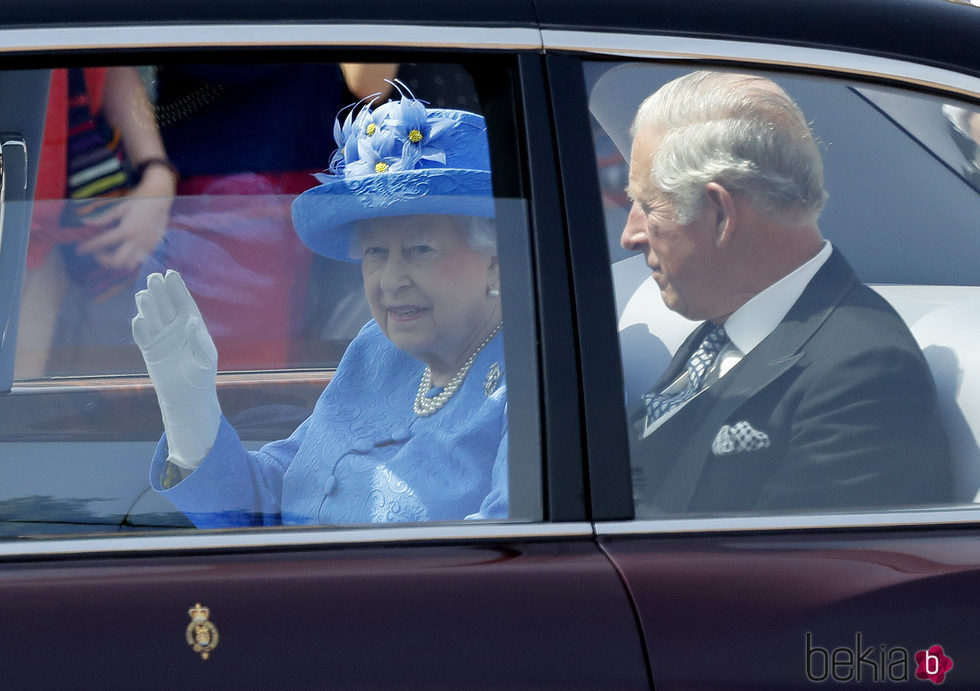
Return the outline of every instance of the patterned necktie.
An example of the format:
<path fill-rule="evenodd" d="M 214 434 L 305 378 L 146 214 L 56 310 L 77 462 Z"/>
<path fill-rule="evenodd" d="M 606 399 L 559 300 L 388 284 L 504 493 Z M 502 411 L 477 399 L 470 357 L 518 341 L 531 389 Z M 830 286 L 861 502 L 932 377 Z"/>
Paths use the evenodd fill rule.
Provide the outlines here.
<path fill-rule="evenodd" d="M 729 340 L 724 327 L 718 326 L 709 332 L 688 361 L 687 368 L 688 383 L 681 392 L 671 394 L 665 393 L 655 394 L 651 392 L 643 395 L 642 399 L 645 403 L 648 421 L 651 422 L 684 403 L 695 395 L 700 389 L 704 377 L 711 367 L 718 354 Z"/>

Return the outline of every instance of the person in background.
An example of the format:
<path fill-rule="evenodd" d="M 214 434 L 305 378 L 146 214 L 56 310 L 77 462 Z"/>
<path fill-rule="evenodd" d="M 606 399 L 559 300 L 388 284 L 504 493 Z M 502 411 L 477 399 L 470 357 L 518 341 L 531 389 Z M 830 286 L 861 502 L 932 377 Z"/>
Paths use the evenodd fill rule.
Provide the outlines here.
<path fill-rule="evenodd" d="M 18 334 L 15 376 L 22 379 L 45 375 L 61 305 L 73 279 L 84 282 L 96 289 L 88 297 L 100 299 L 134 281 L 134 272 L 156 248 L 165 235 L 177 180 L 172 166 L 168 163 L 153 111 L 137 69 L 132 67 L 53 69 L 49 100 L 39 163 L 23 299 L 28 308 L 22 311 Z M 64 211 L 69 194 L 69 133 L 73 110 L 75 127 L 99 114 L 120 135 L 130 167 L 137 173 L 134 182 L 115 203 L 88 215 L 84 221 L 66 224 Z"/>
<path fill-rule="evenodd" d="M 289 201 L 314 183 L 312 175 L 319 171 L 333 147 L 332 122 L 350 92 L 356 100 L 388 93 L 397 64 L 343 64 L 201 65 L 161 65 L 156 72 L 157 118 L 168 156 L 181 176 L 166 242 L 154 256 L 148 270 L 161 271 L 170 268 L 179 271 L 196 300 L 221 353 L 221 369 L 249 369 L 287 366 L 294 360 L 294 344 L 305 314 L 312 254 L 298 240 L 290 222 Z"/>

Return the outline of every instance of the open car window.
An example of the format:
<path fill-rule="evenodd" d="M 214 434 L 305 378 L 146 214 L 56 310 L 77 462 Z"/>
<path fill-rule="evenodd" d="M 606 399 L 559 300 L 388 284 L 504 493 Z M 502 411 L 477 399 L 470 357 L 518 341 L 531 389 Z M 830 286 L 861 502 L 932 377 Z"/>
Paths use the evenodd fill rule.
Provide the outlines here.
<path fill-rule="evenodd" d="M 319 436 L 304 470 L 287 470 L 297 449 L 261 453 L 264 465 L 244 495 L 271 497 L 213 509 L 246 518 L 197 524 L 202 527 L 540 519 L 542 510 L 537 411 L 526 411 L 516 423 L 520 441 L 509 442 L 508 423 L 514 412 L 537 400 L 535 374 L 520 363 L 516 395 L 511 393 L 509 360 L 535 361 L 520 349 L 532 346 L 527 211 L 520 190 L 511 67 L 501 62 L 439 60 L 363 66 L 374 81 L 369 87 L 350 76 L 349 63 L 225 59 L 208 64 L 175 59 L 150 65 L 73 65 L 0 72 L 0 87 L 7 93 L 32 91 L 26 121 L 4 128 L 26 133 L 28 213 L 18 229 L 8 207 L 2 247 L 9 318 L 1 352 L 9 389 L 0 394 L 0 533 L 6 537 L 192 528 L 203 497 L 221 495 L 221 477 L 188 505 L 166 494 L 174 485 L 150 467 L 153 457 L 168 459 L 160 408 L 132 329 L 136 296 L 152 273 L 179 272 L 217 351 L 217 393 L 225 426 L 244 462 L 265 445 L 317 424 L 316 403 L 336 376 L 351 383 L 332 405 L 330 433 L 347 439 L 337 445 Z M 431 390 L 421 391 L 429 352 L 394 337 L 395 327 L 379 324 L 366 293 L 356 233 L 342 257 L 313 252 L 297 233 L 291 212 L 295 199 L 329 177 L 345 118 L 405 96 L 438 108 L 468 112 L 466 137 L 483 138 L 489 171 L 480 212 L 490 223 L 454 222 L 448 233 L 458 254 L 487 261 L 479 304 L 496 303 L 500 315 L 468 349 L 486 341 L 466 370 L 454 363 L 458 387 L 421 415 L 415 395 L 429 399 L 451 388 L 437 370 Z M 401 325 L 440 312 L 422 336 L 438 341 L 466 340 L 459 331 L 483 329 L 468 322 L 460 276 L 441 275 L 427 294 L 408 278 L 398 301 L 376 303 Z M 425 165 L 445 168 L 447 142 L 418 143 Z M 416 211 L 467 218 L 473 207 L 454 203 Z M 407 253 L 438 244 L 427 226 Z M 422 118 L 419 139 L 442 133 L 442 124 Z M 410 455 L 428 465 L 398 464 L 403 449 L 424 446 Z M 305 509 L 280 503 L 290 493 L 304 495 Z M 379 144 L 380 163 L 406 165 Z M 449 424 L 434 423 L 455 407 L 461 408 Z M 344 512 L 328 510 L 340 497 L 348 504 Z M 443 273 L 461 272 L 463 264 L 448 262 Z M 343 487 L 351 481 L 362 486 L 351 496 Z"/>
<path fill-rule="evenodd" d="M 755 360 L 748 354 L 716 382 L 720 408 L 694 403 L 686 414 L 658 421 L 650 408 L 687 373 L 686 363 L 699 342 L 685 342 L 702 323 L 668 308 L 650 271 L 660 259 L 625 250 L 619 243 L 629 214 L 630 126 L 641 102 L 667 83 L 693 70 L 689 67 L 643 63 L 592 63 L 586 67 L 596 155 L 612 266 L 632 451 L 633 487 L 637 518 L 685 515 L 747 515 L 905 508 L 973 503 L 980 489 L 980 457 L 976 435 L 980 427 L 973 341 L 980 300 L 980 272 L 977 264 L 980 217 L 976 159 L 980 107 L 954 96 L 838 78 L 755 72 L 776 82 L 797 103 L 811 127 L 823 160 L 825 188 L 829 196 L 818 223 L 835 254 L 844 256 L 858 277 L 897 311 L 923 357 L 936 388 L 943 435 L 917 436 L 922 419 L 909 420 L 903 430 L 861 438 L 864 431 L 885 429 L 901 410 L 902 387 L 881 399 L 883 404 L 863 415 L 859 400 L 829 402 L 812 428 L 801 422 L 808 399 L 789 383 L 810 363 L 808 347 L 821 348 L 819 338 L 771 361 L 776 370 L 781 357 L 797 360 L 768 391 L 783 387 L 789 407 L 762 410 L 745 374 Z M 891 492 L 896 485 L 935 486 L 917 476 L 915 457 L 928 466 L 929 457 L 942 457 L 943 479 L 938 493 Z M 679 421 L 686 429 L 650 455 L 650 439 Z M 904 466 L 894 452 L 899 438 L 905 449 L 919 449 Z M 661 380 L 679 350 L 687 354 L 671 370 L 678 380 Z M 664 488 L 685 497 L 677 502 L 657 492 Z M 738 391 L 726 389 L 728 372 L 734 373 Z M 847 484 L 866 484 L 866 491 L 851 493 Z M 827 449 L 827 455 L 816 458 L 814 448 Z M 839 490 L 825 491 L 835 481 Z M 841 462 L 855 464 L 842 471 Z"/>

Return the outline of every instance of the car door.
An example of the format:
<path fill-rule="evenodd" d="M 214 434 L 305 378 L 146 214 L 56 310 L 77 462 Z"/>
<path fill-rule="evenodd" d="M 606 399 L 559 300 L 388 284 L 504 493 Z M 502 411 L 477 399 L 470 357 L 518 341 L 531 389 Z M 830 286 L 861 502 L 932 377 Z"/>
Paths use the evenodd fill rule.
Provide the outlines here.
<path fill-rule="evenodd" d="M 611 33 L 581 29 L 559 3 L 541 2 L 541 11 L 563 178 L 579 332 L 593 508 L 600 545 L 621 570 L 640 617 L 656 688 L 806 688 L 822 683 L 836 688 L 922 681 L 972 689 L 980 678 L 970 628 L 977 615 L 978 543 L 975 368 L 972 354 L 980 201 L 976 180 L 976 136 L 967 133 L 980 103 L 977 62 L 963 54 L 909 41 L 905 59 L 875 57 L 874 41 L 889 42 L 913 16 L 891 5 L 872 34 L 859 31 L 865 2 L 847 6 L 847 38 L 836 38 L 853 49 L 805 46 L 790 36 L 805 24 L 821 26 L 819 13 L 796 3 L 784 24 L 765 17 L 782 9 L 763 3 L 741 5 L 737 18 L 720 9 L 699 25 L 682 5 L 657 13 L 607 7 L 608 21 L 583 7 L 583 21 L 609 26 Z M 953 453 L 952 502 L 919 506 L 887 506 L 880 510 L 667 511 L 662 517 L 636 517 L 631 490 L 626 466 L 634 441 L 627 411 L 650 389 L 686 336 L 698 325 L 665 308 L 643 260 L 624 251 L 618 241 L 630 206 L 626 196 L 631 122 L 640 102 L 668 81 L 697 69 L 758 74 L 776 81 L 797 101 L 819 140 L 830 199 L 819 221 L 825 236 L 851 260 L 859 277 L 888 299 L 909 326 L 931 368 Z M 975 8 L 923 3 L 914 9 L 915 21 L 948 22 L 953 33 L 977 22 Z M 582 131 L 591 131 L 594 167 L 582 166 Z M 944 675 L 933 675 L 947 657 L 953 664 Z M 643 457 L 632 458 L 633 473 L 643 469 Z M 611 268 L 599 278 L 598 264 Z"/>
<path fill-rule="evenodd" d="M 11 213 L 25 176 L 6 164 L 26 165 L 23 152 L 4 144 L 5 207 L 1 261 L 7 322 L 0 357 L 8 384 L 0 395 L 0 523 L 0 617 L 5 624 L 1 657 L 9 686 L 192 687 L 647 687 L 650 679 L 632 604 L 616 571 L 594 541 L 583 474 L 579 403 L 561 217 L 537 29 L 529 28 L 528 6 L 511 2 L 514 27 L 480 28 L 462 11 L 449 24 L 426 8 L 412 21 L 342 8 L 255 19 L 256 3 L 212 4 L 203 19 L 198 8 L 168 6 L 149 24 L 107 7 L 77 27 L 70 16 L 42 18 L 28 6 L 10 6 L 17 20 L 0 30 L 0 100 L 4 105 L 0 131 L 16 133 L 26 142 L 27 198 L 33 201 L 33 219 Z M 64 196 L 42 197 L 37 163 L 51 145 L 41 130 L 54 98 L 52 84 L 75 68 L 120 70 L 139 75 L 139 103 L 149 103 L 166 142 L 172 125 L 212 107 L 227 118 L 209 121 L 210 133 L 192 154 L 203 168 L 222 156 L 293 155 L 298 150 L 263 149 L 263 141 L 289 141 L 290 110 L 316 101 L 326 83 L 304 83 L 288 97 L 260 104 L 273 118 L 266 132 L 243 132 L 241 150 L 225 136 L 241 110 L 262 99 L 241 83 L 276 86 L 353 62 L 399 64 L 399 77 L 418 97 L 484 113 L 490 140 L 497 220 L 508 228 L 499 248 L 506 329 L 510 516 L 503 521 L 199 530 L 149 487 L 149 464 L 163 429 L 152 388 L 128 332 L 134 295 L 147 271 L 180 262 L 186 276 L 218 276 L 217 287 L 227 289 L 241 272 L 272 291 L 303 278 L 301 306 L 279 303 L 296 325 L 275 355 L 241 351 L 235 365 L 219 363 L 218 388 L 222 409 L 249 449 L 287 435 L 308 414 L 359 325 L 358 274 L 311 256 L 295 258 L 282 274 L 263 273 L 289 239 L 249 254 L 267 262 L 234 261 L 238 245 L 264 233 L 296 194 L 272 185 L 268 170 L 182 173 L 160 244 L 112 294 L 92 290 L 91 272 L 63 270 L 53 302 L 31 290 L 46 262 L 76 270 L 88 254 L 77 236 L 51 236 L 51 227 L 63 229 Z M 184 91 L 169 101 L 162 79 L 166 71 L 185 74 Z M 221 351 L 220 309 L 213 318 L 201 307 Z M 48 240 L 40 259 L 29 258 L 28 242 Z M 209 294 L 187 281 L 204 306 Z M 186 78 L 188 65 L 207 78 Z"/>

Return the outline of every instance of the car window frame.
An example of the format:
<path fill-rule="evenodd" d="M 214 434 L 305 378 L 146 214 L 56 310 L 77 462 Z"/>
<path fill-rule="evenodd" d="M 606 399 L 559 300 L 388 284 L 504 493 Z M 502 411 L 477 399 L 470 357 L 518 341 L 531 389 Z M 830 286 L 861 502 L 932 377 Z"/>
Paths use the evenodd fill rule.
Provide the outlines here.
<path fill-rule="evenodd" d="M 585 425 L 592 507 L 597 537 L 642 534 L 767 532 L 789 530 L 841 529 L 972 524 L 980 522 L 980 505 L 951 505 L 933 508 L 766 515 L 693 517 L 633 520 L 633 502 L 628 473 L 623 471 L 627 430 L 620 350 L 607 345 L 618 342 L 612 296 L 612 276 L 605 275 L 605 286 L 576 286 L 575 317 L 579 342 L 583 344 L 582 388 L 590 393 L 585 398 Z M 660 63 L 691 68 L 731 68 L 864 80 L 980 104 L 980 78 L 961 72 L 901 59 L 860 54 L 839 50 L 669 35 L 590 32 L 544 28 L 542 37 L 549 64 L 551 98 L 555 101 L 556 131 L 574 133 L 589 131 L 585 113 L 589 113 L 583 65 L 586 61 L 631 60 L 651 65 Z M 582 166 L 582 137 L 566 136 L 558 143 L 567 212 L 570 257 L 578 279 L 590 265 L 609 264 L 605 233 L 594 233 L 594 227 L 605 228 L 595 166 Z M 585 361 L 590 355 L 595 358 L 595 367 Z M 627 482 L 607 482 L 611 476 Z M 594 150 L 589 152 L 590 161 L 596 160 Z"/>
<path fill-rule="evenodd" d="M 492 524 L 474 522 L 375 528 L 351 527 L 264 529 L 257 531 L 204 531 L 198 534 L 163 532 L 117 535 L 106 534 L 67 538 L 55 535 L 32 540 L 33 547 L 18 541 L 0 543 L 0 555 L 41 554 L 127 553 L 132 551 L 264 548 L 374 541 L 472 540 L 487 537 L 584 536 L 592 533 L 586 521 L 582 456 L 577 454 L 575 425 L 570 434 L 552 435 L 544 422 L 541 401 L 550 389 L 546 382 L 568 379 L 557 374 L 539 374 L 543 358 L 537 344 L 551 342 L 555 351 L 561 344 L 544 337 L 548 324 L 568 321 L 569 303 L 550 298 L 543 301 L 551 307 L 539 309 L 534 294 L 548 292 L 548 284 L 565 285 L 564 264 L 537 250 L 550 236 L 562 238 L 562 227 L 553 223 L 557 202 L 553 152 L 548 141 L 524 136 L 526 132 L 547 131 L 549 122 L 540 67 L 541 35 L 536 29 L 405 25 L 255 24 L 242 25 L 146 26 L 92 26 L 61 29 L 0 28 L 0 68 L 18 69 L 27 66 L 57 67 L 66 64 L 144 64 L 148 55 L 171 57 L 195 49 L 219 51 L 244 47 L 250 54 L 287 48 L 317 54 L 324 61 L 342 53 L 346 60 L 361 54 L 380 63 L 399 55 L 439 56 L 445 61 L 479 54 L 512 61 L 519 153 L 527 178 L 520 183 L 526 210 L 526 246 L 528 274 L 512 291 L 516 295 L 526 291 L 533 299 L 523 301 L 528 310 L 515 319 L 505 343 L 510 376 L 534 383 L 518 401 L 512 398 L 511 407 L 523 408 L 527 415 L 510 415 L 511 456 L 530 459 L 535 467 L 517 480 L 528 483 L 539 499 L 540 519 L 524 522 Z M 147 378 L 124 376 L 110 379 L 83 377 L 71 382 L 37 381 L 15 386 L 15 391 L 124 386 L 147 389 Z M 572 408 L 560 416 L 578 421 L 577 397 L 572 397 Z M 298 373 L 284 372 L 287 379 Z"/>

